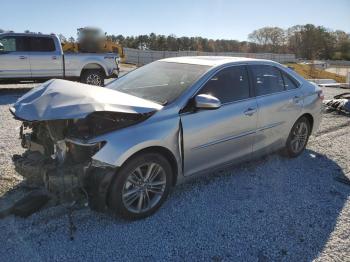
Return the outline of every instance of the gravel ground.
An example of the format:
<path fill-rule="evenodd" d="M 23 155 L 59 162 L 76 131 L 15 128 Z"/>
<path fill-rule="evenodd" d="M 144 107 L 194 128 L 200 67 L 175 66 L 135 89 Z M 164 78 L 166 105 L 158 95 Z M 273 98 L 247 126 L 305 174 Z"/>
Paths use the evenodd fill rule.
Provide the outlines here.
<path fill-rule="evenodd" d="M 70 240 L 69 222 L 65 207 L 61 206 L 46 209 L 26 219 L 17 218 L 13 216 L 0 220 L 0 261 L 59 261 L 63 260 L 76 261 L 138 261 L 153 260 L 188 261 L 199 260 L 218 261 L 350 261 L 350 186 L 336 181 L 334 177 L 341 175 L 350 176 L 350 118 L 331 113 L 326 113 L 318 135 L 311 138 L 306 151 L 296 159 L 286 159 L 276 154 L 204 177 L 192 181 L 175 188 L 162 208 L 153 216 L 141 221 L 129 222 L 103 214 L 99 214 L 84 208 L 74 211 L 73 222 L 77 228 L 74 234 L 74 240 Z M 22 152 L 18 139 L 17 122 L 12 119 L 7 106 L 16 100 L 19 94 L 8 94 L 0 96 L 0 207 L 5 203 L 25 193 L 25 189 L 16 189 L 16 185 L 21 183 L 22 177 L 15 172 L 11 160 L 13 154 Z M 345 90 L 325 88 L 326 98 Z"/>

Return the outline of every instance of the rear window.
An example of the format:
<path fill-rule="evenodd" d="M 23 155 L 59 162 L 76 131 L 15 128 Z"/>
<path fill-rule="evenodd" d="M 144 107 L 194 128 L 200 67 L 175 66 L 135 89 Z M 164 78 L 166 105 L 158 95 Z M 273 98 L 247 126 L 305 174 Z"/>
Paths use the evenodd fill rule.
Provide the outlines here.
<path fill-rule="evenodd" d="M 299 87 L 298 83 L 288 75 L 286 73 L 282 72 L 284 83 L 285 89 L 288 90 L 295 89 Z"/>
<path fill-rule="evenodd" d="M 284 83 L 281 73 L 278 69 L 272 66 L 266 65 L 253 65 L 255 66 L 251 66 L 253 77 L 253 81 L 255 85 L 256 89 L 256 93 L 258 96 L 262 95 L 266 95 L 275 93 L 280 92 L 285 90 Z"/>
<path fill-rule="evenodd" d="M 55 46 L 54 41 L 52 38 L 46 37 L 29 37 L 30 49 L 31 51 L 42 52 L 50 52 L 55 51 Z"/>

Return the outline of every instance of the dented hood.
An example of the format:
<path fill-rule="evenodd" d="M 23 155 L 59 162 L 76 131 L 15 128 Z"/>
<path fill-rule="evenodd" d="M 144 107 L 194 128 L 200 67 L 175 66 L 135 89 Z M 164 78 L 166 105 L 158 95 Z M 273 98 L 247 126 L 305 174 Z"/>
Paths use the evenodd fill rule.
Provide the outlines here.
<path fill-rule="evenodd" d="M 156 103 L 124 93 L 103 87 L 93 86 L 71 81 L 61 80 L 50 80 L 33 89 L 18 99 L 16 103 L 11 106 L 10 110 L 18 118 L 29 121 L 37 121 L 63 119 L 77 119 L 86 117 L 90 113 L 98 111 L 104 111 L 128 113 L 148 113 L 162 108 L 162 106 Z"/>

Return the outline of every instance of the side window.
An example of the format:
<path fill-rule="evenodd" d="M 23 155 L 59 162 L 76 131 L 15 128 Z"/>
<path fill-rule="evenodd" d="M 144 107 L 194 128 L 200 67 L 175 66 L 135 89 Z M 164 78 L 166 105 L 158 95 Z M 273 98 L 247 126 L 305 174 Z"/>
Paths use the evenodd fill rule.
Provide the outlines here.
<path fill-rule="evenodd" d="M 249 98 L 249 83 L 247 71 L 245 66 L 234 66 L 229 68 L 224 69 L 216 74 L 212 79 L 208 81 L 204 87 L 200 90 L 199 94 L 209 94 L 219 99 L 223 103 L 231 102 L 243 99 Z"/>
<path fill-rule="evenodd" d="M 30 47 L 31 51 L 40 52 L 50 52 L 55 51 L 55 45 L 53 39 L 48 37 L 30 37 Z"/>
<path fill-rule="evenodd" d="M 285 89 L 288 90 L 294 89 L 298 88 L 298 84 L 293 80 L 292 79 L 291 77 L 286 74 L 287 73 L 282 72 L 284 83 Z"/>
<path fill-rule="evenodd" d="M 276 68 L 272 66 L 266 65 L 253 65 L 255 66 L 251 66 L 253 77 L 253 81 L 255 85 L 256 89 L 256 93 L 259 97 L 259 95 L 264 95 L 271 94 L 283 91 L 285 90 L 283 81 L 282 76 L 279 70 Z"/>
<path fill-rule="evenodd" d="M 3 52 L 15 52 L 17 51 L 16 44 L 16 39 L 17 38 L 8 36 L 0 39 L 0 42 L 2 46 L 1 48 Z"/>
<path fill-rule="evenodd" d="M 29 44 L 29 38 L 24 36 L 20 36 L 16 37 L 16 43 L 17 51 L 30 51 Z"/>

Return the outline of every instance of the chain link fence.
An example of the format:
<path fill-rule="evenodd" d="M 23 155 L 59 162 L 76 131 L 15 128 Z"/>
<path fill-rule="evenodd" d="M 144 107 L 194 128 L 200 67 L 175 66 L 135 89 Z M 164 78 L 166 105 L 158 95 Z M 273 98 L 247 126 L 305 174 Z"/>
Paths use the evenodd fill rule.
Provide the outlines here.
<path fill-rule="evenodd" d="M 284 54 L 262 53 L 250 53 L 228 52 L 210 52 L 188 51 L 161 51 L 145 50 L 141 50 L 129 48 L 124 48 L 124 52 L 126 57 L 125 60 L 126 63 L 141 65 L 147 64 L 157 60 L 170 57 L 187 56 L 221 56 L 244 57 L 252 58 L 265 59 L 272 60 L 280 63 L 295 62 L 296 59 L 294 54 Z"/>

